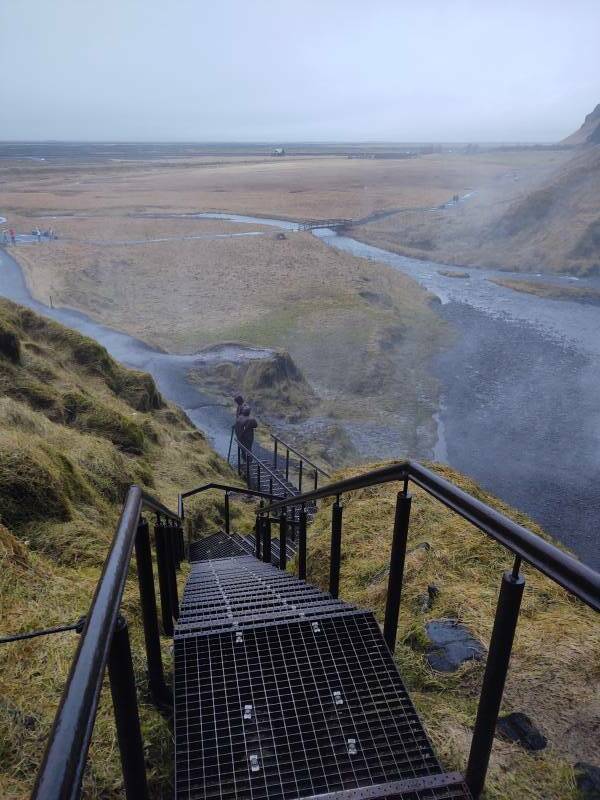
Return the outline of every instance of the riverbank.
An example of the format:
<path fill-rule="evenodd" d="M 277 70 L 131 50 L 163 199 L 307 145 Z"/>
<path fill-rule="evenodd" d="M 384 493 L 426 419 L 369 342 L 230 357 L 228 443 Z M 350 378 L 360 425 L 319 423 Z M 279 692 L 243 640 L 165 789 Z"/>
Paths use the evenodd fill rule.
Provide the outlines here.
<path fill-rule="evenodd" d="M 426 293 L 407 277 L 390 268 L 337 252 L 312 234 L 295 230 L 296 224 L 234 216 L 230 220 L 169 217 L 147 219 L 98 215 L 93 218 L 71 218 L 63 222 L 68 240 L 10 248 L 24 268 L 28 284 L 35 298 L 58 307 L 74 308 L 99 321 L 171 354 L 192 354 L 211 344 L 227 341 L 287 351 L 319 400 L 311 416 L 323 420 L 322 431 L 337 431 L 343 459 L 402 454 L 421 457 L 432 454 L 436 439 L 437 385 L 427 366 L 450 335 L 429 305 Z M 285 402 L 269 419 L 276 426 L 290 416 Z M 285 428 L 287 433 L 305 439 L 302 430 Z M 401 414 L 396 398 L 402 396 Z"/>
<path fill-rule="evenodd" d="M 566 286 L 562 285 L 544 283 L 540 281 L 535 282 L 511 279 L 493 278 L 492 281 L 498 285 L 523 293 L 535 295 L 539 297 L 556 300 L 563 300 L 587 304 L 600 305 L 600 290 L 589 287 Z"/>

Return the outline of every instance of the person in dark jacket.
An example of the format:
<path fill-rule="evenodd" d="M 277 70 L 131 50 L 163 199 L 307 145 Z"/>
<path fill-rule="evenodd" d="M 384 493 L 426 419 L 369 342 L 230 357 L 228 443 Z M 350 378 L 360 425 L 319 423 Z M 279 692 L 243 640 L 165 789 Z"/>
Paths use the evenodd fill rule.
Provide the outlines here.
<path fill-rule="evenodd" d="M 254 436 L 254 431 L 257 427 L 258 424 L 256 419 L 252 416 L 250 407 L 245 403 L 241 410 L 240 419 L 242 421 L 241 432 L 241 439 L 238 435 L 238 440 L 250 451 L 252 451 Z"/>
<path fill-rule="evenodd" d="M 235 415 L 236 419 L 240 416 L 242 408 L 244 404 L 244 398 L 239 394 L 234 397 L 234 401 L 236 405 L 236 411 Z"/>

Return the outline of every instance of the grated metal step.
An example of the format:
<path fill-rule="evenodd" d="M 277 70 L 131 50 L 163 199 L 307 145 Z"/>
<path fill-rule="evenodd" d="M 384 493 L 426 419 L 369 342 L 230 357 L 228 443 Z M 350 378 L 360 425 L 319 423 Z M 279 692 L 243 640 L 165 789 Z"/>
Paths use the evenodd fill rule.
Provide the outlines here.
<path fill-rule="evenodd" d="M 247 550 L 237 541 L 223 532 L 220 531 L 195 541 L 190 544 L 189 551 L 189 562 L 204 561 L 212 559 L 227 558 L 238 555 L 246 554 Z"/>
<path fill-rule="evenodd" d="M 240 630 L 187 636 L 176 632 L 174 683 L 176 761 L 175 778 L 176 797 L 233 800 L 283 800 L 306 797 L 325 797 L 337 800 L 389 797 L 407 800 L 456 800 L 468 797 L 459 775 L 443 773 L 372 614 L 346 608 L 348 613 L 312 620 L 266 623 Z"/>
<path fill-rule="evenodd" d="M 268 622 L 330 616 L 355 609 L 348 604 L 334 599 L 327 593 L 270 565 L 248 556 L 200 562 L 193 564 L 180 604 L 176 637 L 207 631 L 212 631 L 257 625 Z"/>

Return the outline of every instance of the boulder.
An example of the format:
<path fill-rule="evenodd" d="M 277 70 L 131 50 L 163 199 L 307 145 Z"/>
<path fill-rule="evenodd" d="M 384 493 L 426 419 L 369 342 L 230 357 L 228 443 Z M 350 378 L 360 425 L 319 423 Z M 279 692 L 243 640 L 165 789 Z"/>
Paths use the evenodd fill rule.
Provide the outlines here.
<path fill-rule="evenodd" d="M 519 712 L 513 712 L 498 719 L 496 727 L 497 732 L 500 738 L 520 744 L 524 749 L 531 751 L 538 751 L 544 749 L 547 744 L 547 739 L 537 728 L 532 721 L 526 714 Z"/>
<path fill-rule="evenodd" d="M 574 768 L 576 784 L 581 796 L 581 800 L 600 800 L 600 767 L 584 762 L 577 762 Z"/>
<path fill-rule="evenodd" d="M 428 622 L 425 627 L 430 644 L 426 647 L 427 661 L 434 670 L 445 672 L 452 672 L 457 670 L 463 662 L 474 660 L 482 660 L 485 654 L 485 648 L 472 634 L 466 626 L 453 619 L 440 619 Z"/>

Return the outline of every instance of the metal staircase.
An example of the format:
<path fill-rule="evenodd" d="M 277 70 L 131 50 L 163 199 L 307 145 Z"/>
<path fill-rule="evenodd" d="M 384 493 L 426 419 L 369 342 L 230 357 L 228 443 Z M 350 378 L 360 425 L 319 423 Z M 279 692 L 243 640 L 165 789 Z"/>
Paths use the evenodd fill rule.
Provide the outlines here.
<path fill-rule="evenodd" d="M 175 798 L 281 798 L 314 798 L 338 800 L 393 797 L 402 800 L 470 797 L 460 775 L 443 771 L 404 686 L 373 614 L 341 601 L 253 556 L 238 554 L 194 562 L 183 594 L 174 640 Z"/>
<path fill-rule="evenodd" d="M 81 635 L 32 794 L 34 800 L 79 798 L 105 673 L 109 677 L 123 777 L 123 792 L 127 800 L 150 800 L 145 753 L 138 711 L 138 696 L 127 622 L 121 614 L 125 586 L 135 557 L 150 698 L 162 713 L 175 716 L 175 798 L 206 800 L 379 800 L 455 800 L 480 797 L 485 782 L 525 582 L 520 571 L 523 561 L 583 603 L 600 612 L 600 574 L 414 461 L 405 461 L 305 491 L 291 494 L 213 483 L 181 493 L 177 513 L 131 486 L 89 610 L 80 624 L 37 632 L 46 635 L 58 630 L 77 629 Z M 411 505 L 410 484 L 416 485 L 513 555 L 512 569 L 503 573 L 464 780 L 459 773 L 445 771 L 436 756 L 396 666 L 394 659 Z M 370 611 L 353 606 L 339 598 L 344 494 L 392 482 L 398 484 L 383 631 Z M 308 508 L 327 497 L 332 500 L 328 593 L 306 582 Z M 193 542 L 184 542 L 184 503 L 187 498 L 204 491 L 223 491 L 227 530 Z M 259 501 L 254 532 L 243 535 L 229 531 L 229 498 L 238 492 Z M 175 640 L 171 692 L 165 676 L 161 635 Z M 297 577 L 286 571 L 291 527 L 297 528 Z M 180 603 L 177 572 L 186 554 L 191 564 Z M 278 525 L 281 545 L 276 557 L 271 525 Z M 164 796 L 165 785 L 153 785 L 152 796 Z M 153 532 L 147 516 L 156 516 Z M 154 573 L 158 573 L 159 605 Z"/>

